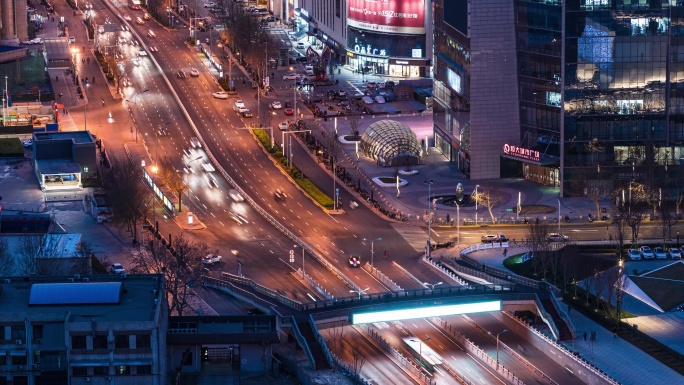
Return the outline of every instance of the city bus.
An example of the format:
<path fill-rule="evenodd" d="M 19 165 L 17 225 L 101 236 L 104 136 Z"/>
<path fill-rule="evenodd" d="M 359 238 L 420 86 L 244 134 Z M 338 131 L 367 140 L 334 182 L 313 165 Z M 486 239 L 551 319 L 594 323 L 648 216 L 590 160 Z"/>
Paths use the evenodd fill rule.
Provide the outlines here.
<path fill-rule="evenodd" d="M 403 350 L 410 356 L 414 358 L 414 360 L 430 373 L 434 372 L 436 367 L 442 365 L 443 361 L 441 357 L 436 352 L 426 345 L 425 341 L 414 337 L 406 337 L 402 339 L 406 348 Z"/>

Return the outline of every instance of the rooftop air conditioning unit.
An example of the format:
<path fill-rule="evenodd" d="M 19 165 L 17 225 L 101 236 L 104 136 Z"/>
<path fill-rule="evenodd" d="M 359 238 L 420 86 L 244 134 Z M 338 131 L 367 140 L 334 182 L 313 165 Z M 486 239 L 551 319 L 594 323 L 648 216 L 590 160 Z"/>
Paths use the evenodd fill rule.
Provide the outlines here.
<path fill-rule="evenodd" d="M 19 339 L 14 342 L 18 345 L 22 345 L 23 344 L 23 340 Z"/>

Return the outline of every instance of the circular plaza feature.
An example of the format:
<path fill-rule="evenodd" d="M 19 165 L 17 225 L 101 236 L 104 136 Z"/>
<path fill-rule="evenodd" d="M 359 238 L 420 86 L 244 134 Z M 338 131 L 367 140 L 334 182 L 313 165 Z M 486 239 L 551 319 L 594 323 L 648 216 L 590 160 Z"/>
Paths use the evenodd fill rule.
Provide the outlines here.
<path fill-rule="evenodd" d="M 366 130 L 361 139 L 361 149 L 363 154 L 376 161 L 378 165 L 387 166 L 408 166 L 418 164 L 422 153 L 420 143 L 415 133 L 406 125 L 400 122 L 389 120 L 381 120 L 370 125 Z"/>

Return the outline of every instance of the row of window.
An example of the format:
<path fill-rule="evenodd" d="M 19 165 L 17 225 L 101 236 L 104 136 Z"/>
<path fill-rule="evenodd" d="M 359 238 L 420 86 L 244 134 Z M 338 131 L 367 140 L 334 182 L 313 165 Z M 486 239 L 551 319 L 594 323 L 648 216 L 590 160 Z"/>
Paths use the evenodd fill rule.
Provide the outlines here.
<path fill-rule="evenodd" d="M 152 365 L 120 365 L 114 367 L 114 375 L 147 375 L 152 374 Z M 109 376 L 109 366 L 89 366 L 87 367 L 72 367 L 72 376 L 76 377 L 91 376 Z"/>
<path fill-rule="evenodd" d="M 93 337 L 88 336 L 90 335 L 71 335 L 71 345 L 72 349 L 87 349 L 87 339 L 92 338 L 92 349 L 108 349 L 108 335 L 104 333 L 98 333 Z M 127 349 L 132 348 L 130 339 L 131 335 L 125 334 L 114 334 L 114 348 L 119 349 Z M 141 349 L 146 348 L 151 348 L 151 334 L 135 334 L 135 348 Z"/>

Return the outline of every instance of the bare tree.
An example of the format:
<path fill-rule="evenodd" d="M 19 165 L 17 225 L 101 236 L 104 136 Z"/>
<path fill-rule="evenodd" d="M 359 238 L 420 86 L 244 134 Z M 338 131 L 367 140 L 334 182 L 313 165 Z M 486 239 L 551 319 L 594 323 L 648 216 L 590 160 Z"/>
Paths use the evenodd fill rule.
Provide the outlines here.
<path fill-rule="evenodd" d="M 42 244 L 43 245 L 45 236 L 42 234 L 27 234 L 21 236 L 18 243 L 15 247 L 15 253 L 16 257 L 15 264 L 15 272 L 19 275 L 25 275 L 38 274 L 38 261 L 40 254 Z"/>
<path fill-rule="evenodd" d="M 137 232 L 138 224 L 150 211 L 151 193 L 143 180 L 142 169 L 139 163 L 128 157 L 119 158 L 110 155 L 111 167 L 103 170 L 102 179 L 102 187 L 105 192 L 113 214 L 112 219 L 114 224 L 121 227 L 126 227 L 133 237 L 133 242 L 137 244 Z"/>
<path fill-rule="evenodd" d="M 165 281 L 165 295 L 169 303 L 168 310 L 170 315 L 185 315 L 190 310 L 189 299 L 192 294 L 189 284 L 200 280 L 202 269 L 202 258 L 207 252 L 208 248 L 206 244 L 191 242 L 180 235 L 173 243 L 173 252 L 169 250 L 163 242 L 158 240 L 153 240 L 143 248 L 129 255 L 129 260 L 131 264 L 131 271 L 137 273 L 150 273 L 163 274 Z"/>
<path fill-rule="evenodd" d="M 601 214 L 600 199 L 609 196 L 610 180 L 599 179 L 597 180 L 587 180 L 587 186 L 586 184 L 587 193 L 587 197 L 591 199 L 594 204 L 595 204 L 597 212 L 597 219 L 601 219 Z"/>
<path fill-rule="evenodd" d="M 14 275 L 14 264 L 15 266 L 14 255 L 10 251 L 8 241 L 4 238 L 0 238 L 0 276 L 10 276 Z"/>
<path fill-rule="evenodd" d="M 659 229 L 660 227 L 663 243 L 664 246 L 666 239 L 672 239 L 672 227 L 676 224 L 677 220 L 675 215 L 670 204 L 663 202 L 659 208 Z"/>
<path fill-rule="evenodd" d="M 126 76 L 131 72 L 132 65 L 130 61 L 122 61 L 118 62 L 114 59 L 113 65 L 112 72 L 117 90 L 120 90 L 121 86 L 121 83 Z"/>
<path fill-rule="evenodd" d="M 327 336 L 330 343 L 332 347 L 332 353 L 339 357 L 341 353 L 342 344 L 344 339 L 345 332 L 343 326 L 336 326 L 327 330 Z M 337 363 L 336 365 L 337 360 L 333 360 L 334 365 L 332 369 L 335 373 Z"/>
<path fill-rule="evenodd" d="M 471 197 L 472 200 L 479 205 L 486 207 L 491 217 L 492 223 L 496 223 L 495 217 L 493 213 L 493 208 L 497 205 L 502 202 L 504 197 L 498 189 L 493 189 L 486 187 L 480 186 L 478 189 L 477 194 L 472 194 Z"/>
<path fill-rule="evenodd" d="M 358 383 L 361 383 L 361 378 L 360 374 L 361 370 L 367 359 L 366 355 L 362 353 L 358 347 L 354 345 L 351 346 L 352 364 L 351 369 L 353 373 L 355 381 Z"/>
<path fill-rule="evenodd" d="M 351 135 L 354 136 L 358 136 L 359 134 L 359 130 L 361 123 L 362 119 L 361 116 L 357 115 L 350 115 L 346 117 L 349 126 Z"/>
<path fill-rule="evenodd" d="M 189 190 L 189 186 L 185 179 L 185 175 L 177 171 L 173 165 L 173 161 L 167 156 L 165 156 L 160 159 L 160 167 L 158 175 L 161 181 L 173 191 L 178 198 L 178 212 L 182 212 L 182 198 L 184 193 Z"/>
<path fill-rule="evenodd" d="M 549 224 L 543 221 L 536 221 L 529 224 L 528 243 L 533 256 L 532 263 L 535 274 L 543 277 L 546 273 L 546 255 L 549 250 L 549 243 L 546 238 L 549 231 Z"/>

